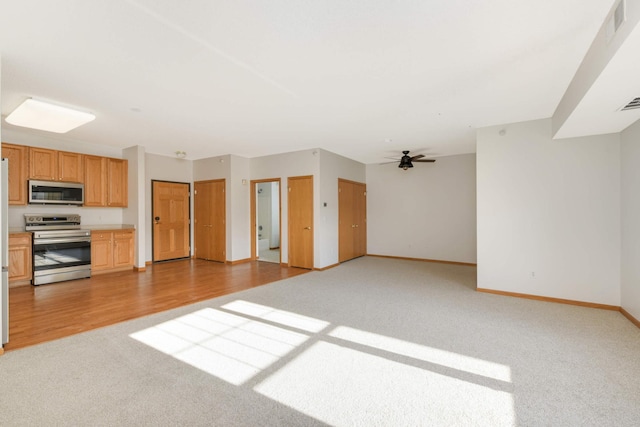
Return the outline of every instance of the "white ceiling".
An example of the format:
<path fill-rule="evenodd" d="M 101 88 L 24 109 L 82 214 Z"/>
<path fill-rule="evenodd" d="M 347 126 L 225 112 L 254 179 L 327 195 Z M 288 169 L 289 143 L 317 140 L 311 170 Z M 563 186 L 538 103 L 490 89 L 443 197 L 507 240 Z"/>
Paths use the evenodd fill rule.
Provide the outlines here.
<path fill-rule="evenodd" d="M 69 140 L 123 147 L 142 144 L 147 152 L 171 155 L 177 150 L 186 151 L 189 160 L 227 154 L 251 157 L 319 147 L 365 163 L 378 163 L 406 148 L 433 156 L 475 152 L 475 129 L 479 127 L 551 117 L 615 0 L 356 0 L 346 1 L 290 0 L 255 1 L 169 0 L 0 0 L 0 52 L 2 56 L 2 114 L 3 118 L 28 96 L 93 111 L 96 120 L 64 135 Z M 12 127 L 2 120 L 3 129 Z"/>

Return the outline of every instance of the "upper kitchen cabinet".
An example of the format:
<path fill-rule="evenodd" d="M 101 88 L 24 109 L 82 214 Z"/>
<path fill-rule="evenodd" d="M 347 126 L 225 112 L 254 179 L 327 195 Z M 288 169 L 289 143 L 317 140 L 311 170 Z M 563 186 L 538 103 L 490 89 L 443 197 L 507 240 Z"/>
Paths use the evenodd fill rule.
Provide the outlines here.
<path fill-rule="evenodd" d="M 2 143 L 2 158 L 7 158 L 9 162 L 8 192 L 9 194 L 9 205 L 27 205 L 28 159 L 28 147 L 14 144 Z"/>
<path fill-rule="evenodd" d="M 30 167 L 29 174 L 29 179 L 47 180 L 51 181 L 57 179 L 58 162 L 57 151 L 42 148 L 30 147 L 29 150 L 29 163 Z"/>
<path fill-rule="evenodd" d="M 35 147 L 29 147 L 29 178 L 39 180 L 73 182 L 83 183 L 83 155 L 78 153 L 67 152 Z"/>
<path fill-rule="evenodd" d="M 68 152 L 58 151 L 58 175 L 59 181 L 68 182 L 76 182 L 80 183 L 84 182 L 83 154 Z"/>
<path fill-rule="evenodd" d="M 84 163 L 85 165 L 85 183 L 84 206 L 97 207 L 102 207 L 107 205 L 106 194 L 106 158 L 97 156 L 85 155 Z"/>
<path fill-rule="evenodd" d="M 128 160 L 122 159 L 107 158 L 107 206 L 112 207 L 127 207 L 128 203 Z"/>
<path fill-rule="evenodd" d="M 101 207 L 126 207 L 128 204 L 128 161 L 123 159 L 108 158 L 102 157 L 85 155 L 85 199 L 84 206 Z"/>

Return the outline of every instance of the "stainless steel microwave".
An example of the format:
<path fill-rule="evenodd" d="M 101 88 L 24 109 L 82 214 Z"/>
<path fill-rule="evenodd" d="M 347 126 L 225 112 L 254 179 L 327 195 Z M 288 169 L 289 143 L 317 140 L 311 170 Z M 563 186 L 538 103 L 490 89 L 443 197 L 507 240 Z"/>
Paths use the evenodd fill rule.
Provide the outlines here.
<path fill-rule="evenodd" d="M 84 202 L 84 184 L 76 183 L 49 181 L 29 180 L 29 195 L 28 204 L 35 204 L 68 205 L 82 205 Z"/>

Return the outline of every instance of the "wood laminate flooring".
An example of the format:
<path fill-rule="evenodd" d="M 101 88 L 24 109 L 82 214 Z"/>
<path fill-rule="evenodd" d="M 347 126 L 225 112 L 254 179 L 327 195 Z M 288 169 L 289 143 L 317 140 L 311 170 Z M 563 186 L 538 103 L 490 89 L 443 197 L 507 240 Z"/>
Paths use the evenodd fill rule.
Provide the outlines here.
<path fill-rule="evenodd" d="M 152 264 L 143 272 L 128 271 L 95 275 L 90 278 L 37 286 L 29 285 L 9 288 L 9 341 L 3 348 L 8 351 L 63 337 L 208 299 L 251 288 L 308 272 L 309 270 L 282 267 L 278 264 L 254 261 L 235 265 L 192 259 Z"/>

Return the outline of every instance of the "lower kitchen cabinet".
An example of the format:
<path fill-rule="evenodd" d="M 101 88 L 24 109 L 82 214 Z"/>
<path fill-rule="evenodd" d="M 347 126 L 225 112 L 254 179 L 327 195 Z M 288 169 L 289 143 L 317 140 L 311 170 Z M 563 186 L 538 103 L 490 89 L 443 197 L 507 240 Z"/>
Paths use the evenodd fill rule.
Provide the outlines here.
<path fill-rule="evenodd" d="M 91 268 L 92 274 L 97 274 L 123 270 L 132 269 L 134 264 L 134 241 L 135 233 L 133 229 L 125 230 L 96 230 L 92 231 L 91 253 Z"/>
<path fill-rule="evenodd" d="M 16 286 L 30 283 L 32 278 L 32 233 L 24 232 L 26 233 L 10 233 L 8 245 L 9 267 L 9 286 Z"/>

